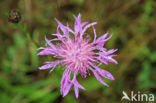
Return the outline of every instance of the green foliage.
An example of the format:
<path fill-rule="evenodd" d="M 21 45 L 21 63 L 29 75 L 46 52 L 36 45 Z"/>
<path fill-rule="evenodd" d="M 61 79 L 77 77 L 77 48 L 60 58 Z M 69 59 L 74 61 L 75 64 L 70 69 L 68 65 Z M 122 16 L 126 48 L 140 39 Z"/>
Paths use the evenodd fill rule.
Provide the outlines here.
<path fill-rule="evenodd" d="M 69 103 L 78 103 L 77 100 L 73 99 L 75 98 L 70 95 L 67 95 L 65 98 L 66 102 Z"/>
<path fill-rule="evenodd" d="M 151 72 L 152 68 L 149 62 L 147 61 L 145 61 L 142 65 L 142 70 L 140 74 L 138 76 L 138 82 L 139 80 L 138 84 L 139 88 L 148 88 L 153 85 L 150 78 L 151 76 L 151 74 L 152 70 Z M 141 85 L 140 86 L 140 84 L 141 84 Z"/>

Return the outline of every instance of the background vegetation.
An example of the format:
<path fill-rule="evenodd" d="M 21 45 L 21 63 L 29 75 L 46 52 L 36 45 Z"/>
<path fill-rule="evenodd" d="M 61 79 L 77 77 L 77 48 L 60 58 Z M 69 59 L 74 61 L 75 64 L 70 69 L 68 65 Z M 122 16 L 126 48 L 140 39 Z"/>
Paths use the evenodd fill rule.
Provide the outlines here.
<path fill-rule="evenodd" d="M 0 71 L 0 103 L 120 103 L 123 90 L 130 94 L 131 90 L 135 92 L 139 91 L 142 93 L 152 93 L 156 95 L 156 24 L 156 0 L 0 0 Z M 96 26 L 98 36 L 99 36 L 108 31 L 113 34 L 113 36 L 106 45 L 107 48 L 118 48 L 117 56 L 116 58 L 119 63 L 118 65 L 113 64 L 105 65 L 101 67 L 111 72 L 114 76 L 116 80 L 114 81 L 110 81 L 106 80 L 110 86 L 109 88 L 102 85 L 94 77 L 92 73 L 84 79 L 79 76 L 79 82 L 88 90 L 84 91 L 80 91 L 79 99 L 75 99 L 75 96 L 73 90 L 64 98 L 61 97 L 60 92 L 60 83 L 62 72 L 63 72 L 59 66 L 51 73 L 47 70 L 39 72 L 38 67 L 42 65 L 44 60 L 51 60 L 51 57 L 40 57 L 36 55 L 38 51 L 36 49 L 40 46 L 45 46 L 44 36 L 56 32 L 57 23 L 54 19 L 55 17 L 65 24 L 67 21 L 72 28 L 74 20 L 73 15 L 77 15 L 78 13 L 82 13 L 82 20 L 92 22 L 97 21 L 98 23 Z M 22 19 L 19 24 L 13 24 L 8 21 L 8 14 L 10 10 L 17 10 L 21 13 Z M 90 28 L 87 32 L 92 35 Z"/>

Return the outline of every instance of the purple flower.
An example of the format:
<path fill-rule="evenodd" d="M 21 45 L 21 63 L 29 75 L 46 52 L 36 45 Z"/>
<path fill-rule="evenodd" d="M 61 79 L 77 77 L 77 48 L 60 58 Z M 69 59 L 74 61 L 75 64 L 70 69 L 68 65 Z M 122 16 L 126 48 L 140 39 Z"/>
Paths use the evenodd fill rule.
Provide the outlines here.
<path fill-rule="evenodd" d="M 117 64 L 117 61 L 112 58 L 117 55 L 112 54 L 118 49 L 114 49 L 108 50 L 103 47 L 106 41 L 108 41 L 111 37 L 112 36 L 107 37 L 109 33 L 106 33 L 100 37 L 98 38 L 97 39 L 96 31 L 94 27 L 95 24 L 98 24 L 95 22 L 91 23 L 85 22 L 81 22 L 81 14 L 79 14 L 78 17 L 74 16 L 75 20 L 74 29 L 73 31 L 68 25 L 66 26 L 56 19 L 57 23 L 58 23 L 57 32 L 54 34 L 50 34 L 57 37 L 54 39 L 48 40 L 45 36 L 45 40 L 48 45 L 47 47 L 42 47 L 38 48 L 43 50 L 37 54 L 40 55 L 53 55 L 53 57 L 58 59 L 55 61 L 44 62 L 46 64 L 38 68 L 41 70 L 52 68 L 50 71 L 53 71 L 54 69 L 57 65 L 61 65 L 65 66 L 65 70 L 62 77 L 61 84 L 61 93 L 63 97 L 67 95 L 69 91 L 73 84 L 76 97 L 77 99 L 79 95 L 79 88 L 85 90 L 83 86 L 79 84 L 76 78 L 77 74 L 81 74 L 82 77 L 86 77 L 90 70 L 91 71 L 92 71 L 97 80 L 98 80 L 104 85 L 108 87 L 108 84 L 107 84 L 103 81 L 101 77 L 103 77 L 107 79 L 114 80 L 114 77 L 107 71 L 99 68 L 99 67 L 102 63 L 107 64 L 109 62 Z M 83 38 L 87 29 L 87 28 L 92 27 L 93 29 L 94 34 L 94 38 L 92 42 L 88 42 L 91 40 Z M 51 42 L 53 41 L 58 41 L 62 42 L 55 45 Z M 72 38 L 70 34 L 71 33 L 75 36 Z M 72 79 L 71 77 L 71 73 L 74 75 Z"/>

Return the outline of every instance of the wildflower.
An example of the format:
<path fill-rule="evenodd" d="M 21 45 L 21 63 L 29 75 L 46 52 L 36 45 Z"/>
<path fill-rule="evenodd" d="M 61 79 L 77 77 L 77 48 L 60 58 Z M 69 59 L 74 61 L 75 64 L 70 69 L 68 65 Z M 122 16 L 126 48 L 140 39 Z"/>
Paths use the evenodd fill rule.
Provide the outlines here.
<path fill-rule="evenodd" d="M 56 66 L 59 65 L 63 65 L 65 66 L 64 71 L 61 82 L 61 90 L 60 90 L 63 97 L 67 95 L 69 91 L 73 84 L 76 97 L 77 99 L 79 95 L 79 88 L 83 90 L 86 90 L 83 86 L 79 84 L 76 78 L 77 74 L 81 74 L 82 77 L 86 77 L 90 70 L 91 71 L 92 71 L 97 80 L 101 82 L 104 85 L 108 87 L 108 84 L 107 84 L 103 81 L 101 77 L 103 77 L 107 79 L 114 80 L 114 77 L 107 71 L 98 67 L 103 63 L 106 64 L 109 62 L 117 64 L 117 61 L 112 58 L 117 55 L 112 54 L 118 49 L 114 49 L 108 50 L 103 47 L 106 41 L 108 41 L 111 37 L 112 36 L 107 37 L 109 33 L 106 33 L 100 37 L 98 38 L 97 39 L 96 31 L 94 27 L 95 24 L 98 24 L 95 22 L 91 23 L 85 22 L 81 22 L 81 14 L 79 14 L 78 17 L 74 16 L 75 20 L 74 29 L 73 31 L 68 25 L 66 26 L 56 19 L 54 20 L 56 20 L 58 24 L 57 31 L 55 34 L 50 34 L 57 37 L 54 39 L 48 40 L 45 36 L 45 40 L 48 45 L 47 47 L 42 47 L 38 48 L 43 50 L 37 54 L 40 55 L 53 55 L 53 57 L 58 59 L 55 61 L 45 62 L 45 65 L 44 65 L 38 68 L 41 70 L 52 68 L 50 71 L 53 71 Z M 88 27 L 93 27 L 94 36 L 94 40 L 90 43 L 88 39 L 83 38 L 84 35 Z M 55 45 L 51 42 L 53 41 L 60 41 L 62 42 Z M 70 37 L 69 33 L 73 33 L 74 37 Z M 73 78 L 71 78 L 71 74 L 73 74 Z M 60 31 L 60 29 L 62 31 L 62 35 Z"/>

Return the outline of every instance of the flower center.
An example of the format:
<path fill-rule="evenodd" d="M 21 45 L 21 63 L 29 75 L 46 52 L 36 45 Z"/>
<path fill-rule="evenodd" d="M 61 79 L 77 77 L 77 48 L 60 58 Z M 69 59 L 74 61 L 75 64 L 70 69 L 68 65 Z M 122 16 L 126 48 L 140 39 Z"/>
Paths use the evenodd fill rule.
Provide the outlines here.
<path fill-rule="evenodd" d="M 89 45 L 87 40 L 84 40 L 80 42 L 78 41 L 79 42 L 71 40 L 70 40 L 68 41 L 67 41 L 63 44 L 60 46 L 61 55 L 59 56 L 63 59 L 64 63 L 62 64 L 64 64 L 70 68 L 71 68 L 71 71 L 74 72 L 80 71 L 81 72 L 86 73 L 87 67 L 88 69 L 89 61 L 90 63 L 93 59 L 93 55 L 94 53 L 92 51 L 92 47 L 90 44 Z"/>

